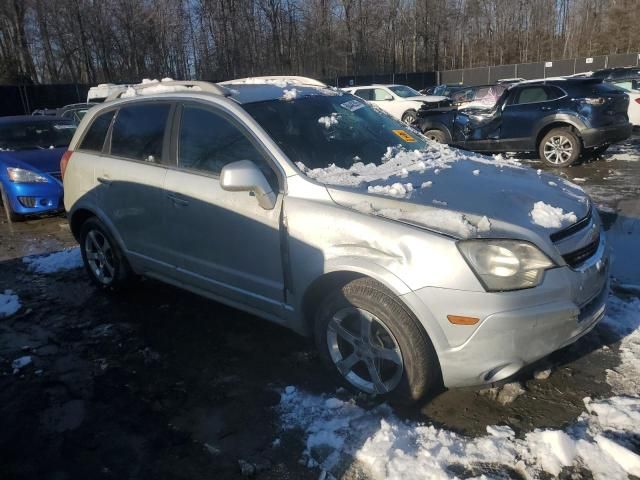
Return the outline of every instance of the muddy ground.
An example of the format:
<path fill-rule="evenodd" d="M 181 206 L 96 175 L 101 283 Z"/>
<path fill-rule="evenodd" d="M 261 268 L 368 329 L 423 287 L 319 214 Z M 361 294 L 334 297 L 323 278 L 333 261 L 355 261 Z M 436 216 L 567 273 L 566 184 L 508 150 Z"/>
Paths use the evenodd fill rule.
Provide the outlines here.
<path fill-rule="evenodd" d="M 290 478 L 294 479 L 317 478 L 320 472 L 298 463 L 304 446 L 301 434 L 279 432 L 277 410 L 279 391 L 289 384 L 314 392 L 335 392 L 334 380 L 320 364 L 310 342 L 286 330 L 239 311 L 150 280 L 142 280 L 126 292 L 115 296 L 93 288 L 82 269 L 40 275 L 29 271 L 20 257 L 55 251 L 75 244 L 62 216 L 54 216 L 10 224 L 0 217 L 0 292 L 10 288 L 19 295 L 22 307 L 14 316 L 0 320 L 0 479 L 225 479 L 248 475 L 262 479 Z M 604 369 L 617 367 L 616 338 L 598 328 L 577 343 L 558 352 L 518 377 L 526 392 L 504 406 L 488 394 L 469 389 L 443 392 L 413 408 L 396 411 L 401 416 L 442 426 L 471 435 L 482 434 L 488 424 L 508 424 L 519 434 L 537 427 L 563 427 L 584 411 L 582 398 L 608 395 Z M 638 246 L 640 207 L 640 138 L 636 136 L 600 159 L 559 172 L 569 179 L 577 178 L 598 203 L 615 246 L 623 253 Z M 616 288 L 623 289 L 633 283 L 640 284 L 640 274 L 621 257 L 614 272 Z M 33 363 L 13 373 L 12 360 L 30 354 Z M 533 372 L 550 367 L 552 374 L 547 380 L 535 380 Z M 532 168 L 545 168 L 533 161 Z"/>

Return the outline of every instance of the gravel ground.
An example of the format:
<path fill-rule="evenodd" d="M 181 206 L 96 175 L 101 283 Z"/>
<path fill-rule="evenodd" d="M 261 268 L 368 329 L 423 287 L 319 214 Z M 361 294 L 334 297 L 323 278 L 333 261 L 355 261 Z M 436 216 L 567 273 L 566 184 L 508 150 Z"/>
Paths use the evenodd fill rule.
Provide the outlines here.
<path fill-rule="evenodd" d="M 282 390 L 289 385 L 317 394 L 336 391 L 334 382 L 321 365 L 308 340 L 255 317 L 150 280 L 142 280 L 125 293 L 114 296 L 93 288 L 81 268 L 52 273 L 37 273 L 21 257 L 58 251 L 76 245 L 62 216 L 54 216 L 10 224 L 0 218 L 0 293 L 8 289 L 18 295 L 22 307 L 12 316 L 0 320 L 0 479 L 150 478 L 221 479 L 250 475 L 256 478 L 318 478 L 320 471 L 300 463 L 305 441 L 300 431 L 280 432 L 276 408 Z M 563 428 L 584 412 L 583 397 L 606 397 L 611 393 L 604 370 L 618 366 L 617 337 L 600 326 L 576 344 L 558 352 L 522 373 L 513 385 L 480 392 L 471 389 L 441 392 L 419 406 L 394 411 L 400 418 L 427 423 L 472 436 L 484 434 L 488 425 L 507 424 L 518 434 L 540 427 Z M 632 263 L 640 232 L 640 138 L 635 137 L 609 151 L 603 158 L 556 173 L 581 184 L 592 195 L 602 213 L 614 248 L 614 289 L 629 292 L 639 283 L 638 262 Z M 14 369 L 13 361 L 24 356 L 26 364 Z M 584 472 L 575 471 L 572 478 L 589 478 Z M 370 405 L 372 400 L 358 399 L 360 405 Z M 356 478 L 360 474 L 351 472 L 346 477 Z M 531 162 L 533 168 L 544 168 L 536 162 Z"/>

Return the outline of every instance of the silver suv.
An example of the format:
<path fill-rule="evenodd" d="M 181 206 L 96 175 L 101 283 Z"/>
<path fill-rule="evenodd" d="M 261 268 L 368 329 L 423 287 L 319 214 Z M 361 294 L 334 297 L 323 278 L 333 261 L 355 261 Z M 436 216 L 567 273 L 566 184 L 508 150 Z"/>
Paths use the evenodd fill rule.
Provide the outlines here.
<path fill-rule="evenodd" d="M 598 214 L 581 188 L 561 179 L 505 160 L 470 154 L 430 142 L 418 132 L 351 95 L 299 77 L 243 79 L 216 85 L 199 82 L 152 82 L 133 87 L 86 113 L 62 162 L 66 207 L 72 232 L 79 242 L 88 274 L 96 284 L 113 290 L 124 287 L 133 275 L 149 276 L 247 311 L 314 338 L 322 356 L 337 375 L 356 389 L 406 402 L 414 401 L 439 384 L 449 387 L 489 384 L 509 377 L 526 365 L 580 338 L 603 317 L 608 289 L 608 256 Z"/>

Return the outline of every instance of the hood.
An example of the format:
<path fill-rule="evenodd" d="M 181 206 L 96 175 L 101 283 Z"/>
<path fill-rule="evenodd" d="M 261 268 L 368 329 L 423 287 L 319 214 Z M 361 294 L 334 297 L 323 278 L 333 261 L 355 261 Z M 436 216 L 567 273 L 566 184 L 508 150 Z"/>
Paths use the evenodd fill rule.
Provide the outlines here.
<path fill-rule="evenodd" d="M 6 151 L 0 152 L 0 162 L 4 163 L 5 167 L 18 167 L 45 173 L 60 172 L 60 161 L 62 156 L 67 149 L 65 146 L 61 148 L 39 149 L 30 150 Z"/>
<path fill-rule="evenodd" d="M 470 154 L 443 146 L 435 146 L 424 152 L 405 152 L 378 166 L 357 164 L 347 171 L 351 177 L 336 174 L 336 166 L 326 177 L 318 176 L 316 169 L 306 173 L 322 182 L 336 185 L 327 185 L 328 191 L 337 204 L 363 212 L 406 222 L 460 238 L 487 237 L 532 239 L 532 232 L 548 240 L 550 235 L 569 226 L 587 215 L 590 207 L 588 197 L 580 187 L 561 178 L 522 166 L 515 161 Z"/>
<path fill-rule="evenodd" d="M 448 98 L 444 96 L 426 95 L 419 95 L 421 96 L 405 97 L 405 100 L 414 101 L 427 102 L 431 103 L 444 101 L 449 99 Z"/>

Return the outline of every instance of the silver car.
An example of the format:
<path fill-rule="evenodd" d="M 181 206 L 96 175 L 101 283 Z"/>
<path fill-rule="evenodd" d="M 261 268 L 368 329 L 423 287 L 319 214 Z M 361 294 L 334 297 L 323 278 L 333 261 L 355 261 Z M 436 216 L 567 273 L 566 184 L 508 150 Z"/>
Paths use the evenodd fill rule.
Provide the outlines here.
<path fill-rule="evenodd" d="M 608 255 L 599 217 L 587 196 L 577 185 L 509 161 L 470 154 L 429 142 L 418 132 L 351 95 L 302 77 L 244 79 L 216 85 L 200 82 L 147 82 L 87 111 L 62 162 L 66 207 L 72 232 L 79 241 L 87 272 L 95 284 L 114 290 L 125 287 L 133 275 L 146 275 L 247 311 L 315 338 L 320 355 L 347 385 L 400 402 L 413 402 L 438 385 L 453 387 L 489 384 L 512 376 L 524 366 L 579 339 L 603 317 L 608 289 Z"/>

